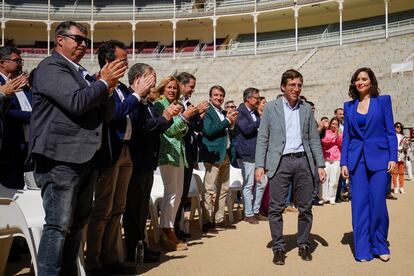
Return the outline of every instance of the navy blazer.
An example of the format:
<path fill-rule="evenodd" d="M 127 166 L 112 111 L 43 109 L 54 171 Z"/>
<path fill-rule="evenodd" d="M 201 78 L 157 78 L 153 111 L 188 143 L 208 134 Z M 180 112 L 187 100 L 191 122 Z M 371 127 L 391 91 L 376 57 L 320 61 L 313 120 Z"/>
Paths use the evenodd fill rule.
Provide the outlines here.
<path fill-rule="evenodd" d="M 114 97 L 109 97 L 107 87 L 104 82 L 91 80 L 89 85 L 82 77 L 77 69 L 59 53 L 55 52 L 40 62 L 35 73 L 33 85 L 33 107 L 30 130 L 29 153 L 43 156 L 58 161 L 77 164 L 82 164 L 91 160 L 102 143 L 100 133 L 103 122 L 108 122 L 112 119 L 115 108 Z"/>
<path fill-rule="evenodd" d="M 362 154 L 364 154 L 366 164 L 369 170 L 376 171 L 387 169 L 389 161 L 397 161 L 397 140 L 395 132 L 391 100 L 391 96 L 385 95 L 383 96 L 371 97 L 365 130 L 366 131 L 362 132 L 356 120 L 356 115 L 359 99 L 344 103 L 344 127 L 342 144 L 341 159 L 340 166 L 347 166 L 350 171 L 354 171 L 361 158 Z"/>
<path fill-rule="evenodd" d="M 158 164 L 160 145 L 160 135 L 168 129 L 172 125 L 173 120 L 168 121 L 168 120 L 157 112 L 152 103 L 148 102 L 147 104 L 140 102 L 138 104 L 138 108 L 134 109 L 130 115 L 133 129 L 132 136 L 129 144 L 131 156 L 135 170 L 148 173 L 148 172 L 152 172 L 157 168 Z"/>
<path fill-rule="evenodd" d="M 259 113 L 255 110 L 254 113 L 257 119 L 258 120 L 254 121 L 248 109 L 244 103 L 241 103 L 237 109 L 239 113 L 236 122 L 235 126 L 236 130 L 236 153 L 238 158 L 246 162 L 250 162 L 254 163 L 255 159 L 256 143 L 257 139 L 258 129 L 260 125 L 260 117 Z"/>
<path fill-rule="evenodd" d="M 112 166 L 118 161 L 124 142 L 124 137 L 126 129 L 127 121 L 126 116 L 131 114 L 134 109 L 138 107 L 139 99 L 131 94 L 134 93 L 128 89 L 127 86 L 122 83 L 118 83 L 118 88 L 122 93 L 125 99 L 123 102 L 116 91 L 114 91 L 115 108 L 115 112 L 113 117 L 109 124 L 110 142 L 112 158 Z"/>

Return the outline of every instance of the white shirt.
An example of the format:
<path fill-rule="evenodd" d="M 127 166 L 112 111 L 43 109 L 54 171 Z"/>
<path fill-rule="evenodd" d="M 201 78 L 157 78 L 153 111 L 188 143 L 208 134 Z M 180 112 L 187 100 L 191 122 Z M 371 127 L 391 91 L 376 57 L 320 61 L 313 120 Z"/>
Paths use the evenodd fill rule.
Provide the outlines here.
<path fill-rule="evenodd" d="M 231 121 L 221 112 L 224 110 L 220 109 L 219 109 L 212 104 L 211 104 L 214 109 L 221 120 L 222 121 L 226 120 L 227 119 L 231 124 Z M 227 145 L 226 149 L 229 149 L 231 145 L 231 141 L 230 137 L 229 128 L 226 128 L 225 130 L 227 134 Z"/>
<path fill-rule="evenodd" d="M 245 104 L 246 107 L 249 112 L 249 113 L 255 123 L 257 120 L 257 118 L 253 110 L 252 110 Z"/>
<path fill-rule="evenodd" d="M 299 109 L 299 100 L 293 108 L 289 104 L 284 95 L 282 98 L 284 110 L 286 130 L 286 141 L 285 146 L 283 151 L 283 155 L 285 154 L 299 152 L 304 152 L 302 141 L 301 132 L 300 118 Z"/>

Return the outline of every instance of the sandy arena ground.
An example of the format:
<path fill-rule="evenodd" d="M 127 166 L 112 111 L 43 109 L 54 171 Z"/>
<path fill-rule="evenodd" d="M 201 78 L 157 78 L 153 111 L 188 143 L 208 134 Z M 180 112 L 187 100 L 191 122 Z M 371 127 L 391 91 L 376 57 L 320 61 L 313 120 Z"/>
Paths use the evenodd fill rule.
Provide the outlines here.
<path fill-rule="evenodd" d="M 414 206 L 414 183 L 406 181 L 406 194 L 397 194 L 398 200 L 387 200 L 390 217 L 390 225 L 389 238 L 391 253 L 391 259 L 387 264 L 378 259 L 365 263 L 360 263 L 355 261 L 352 254 L 353 246 L 350 203 L 344 203 L 319 207 L 314 207 L 314 220 L 311 237 L 311 246 L 313 250 L 313 261 L 309 262 L 302 261 L 297 253 L 295 233 L 297 228 L 297 213 L 285 213 L 284 218 L 284 231 L 287 243 L 287 257 L 285 266 L 277 266 L 272 263 L 273 254 L 270 248 L 270 233 L 268 222 L 262 220 L 259 225 L 250 225 L 242 221 L 236 223 L 237 229 L 222 231 L 217 234 L 201 235 L 198 229 L 198 220 L 192 224 L 193 239 L 188 242 L 189 250 L 181 252 L 173 252 L 163 255 L 159 264 L 151 265 L 146 265 L 138 270 L 139 274 L 152 275 L 257 275 L 362 275 L 414 275 L 414 217 L 411 213 Z M 28 268 L 18 269 L 9 266 L 7 275 L 27 275 Z"/>

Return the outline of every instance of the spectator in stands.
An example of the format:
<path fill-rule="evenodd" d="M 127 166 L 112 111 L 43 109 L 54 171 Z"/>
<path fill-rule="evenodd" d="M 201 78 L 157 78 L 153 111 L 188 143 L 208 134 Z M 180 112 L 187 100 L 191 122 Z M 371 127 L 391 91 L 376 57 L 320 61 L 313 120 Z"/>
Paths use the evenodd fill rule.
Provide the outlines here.
<path fill-rule="evenodd" d="M 120 274 L 136 274 L 135 268 L 128 267 L 119 262 L 120 258 L 117 251 L 117 243 L 120 238 L 120 221 L 125 209 L 128 186 L 132 172 L 132 162 L 129 147 L 129 142 L 133 131 L 130 117 L 130 113 L 137 108 L 140 101 L 148 92 L 151 86 L 155 86 L 155 77 L 152 73 L 133 84 L 132 88 L 136 90 L 131 91 L 121 81 L 117 84 L 113 95 L 115 102 L 115 114 L 109 124 L 105 126 L 105 130 L 109 130 L 109 143 L 106 143 L 110 157 L 110 162 L 101 166 L 99 182 L 94 187 L 94 203 L 88 227 L 86 264 L 89 275 Z M 100 68 L 115 60 L 120 60 L 128 65 L 126 46 L 122 42 L 114 40 L 101 43 L 98 49 L 98 59 Z"/>
<path fill-rule="evenodd" d="M 102 123 L 111 121 L 114 111 L 114 98 L 112 94 L 120 78 L 124 75 L 126 68 L 125 61 L 117 60 L 105 65 L 100 71 L 99 80 L 95 81 L 79 63 L 86 52 L 89 42 L 87 35 L 87 29 L 81 24 L 70 21 L 59 23 L 55 31 L 55 49 L 52 56 L 46 58 L 38 65 L 33 84 L 33 108 L 31 120 L 29 149 L 35 162 L 35 169 L 34 173 L 37 184 L 41 185 L 45 218 L 45 223 L 39 247 L 38 262 L 38 275 L 76 275 L 76 262 L 82 237 L 82 230 L 88 221 L 92 206 L 93 188 L 96 177 L 94 173 L 94 155 L 103 143 Z"/>
<path fill-rule="evenodd" d="M 184 168 L 188 167 L 185 152 L 185 146 L 183 138 L 188 131 L 187 121 L 198 112 L 195 106 L 190 105 L 187 109 L 178 116 L 174 117 L 172 125 L 161 135 L 160 144 L 160 157 L 158 163 L 164 187 L 164 194 L 162 202 L 162 206 L 160 216 L 160 224 L 163 235 L 162 245 L 167 250 L 186 250 L 187 246 L 185 242 L 179 240 L 175 234 L 174 227 L 175 219 L 183 190 L 184 176 Z M 157 88 L 160 98 L 156 101 L 154 105 L 157 111 L 161 113 L 172 104 L 179 101 L 180 97 L 180 92 L 176 78 L 172 76 L 168 76 L 161 80 L 160 84 Z"/>
<path fill-rule="evenodd" d="M 178 115 L 182 107 L 177 104 L 172 104 L 161 113 L 158 113 L 151 101 L 148 100 L 149 94 L 142 96 L 138 107 L 130 114 L 133 131 L 129 145 L 133 166 L 133 170 L 127 193 L 126 211 L 123 218 L 125 235 L 126 253 L 126 259 L 130 262 L 135 262 L 136 256 L 140 256 L 144 253 L 143 263 L 149 263 L 158 262 L 160 253 L 156 251 L 150 250 L 145 242 L 145 230 L 148 213 L 148 208 L 150 200 L 150 196 L 154 178 L 154 172 L 157 168 L 160 148 L 160 135 L 172 125 L 174 116 Z M 128 78 L 131 91 L 135 83 L 139 83 L 149 75 L 155 75 L 155 71 L 148 64 L 140 63 L 136 63 L 129 69 Z M 141 244 L 143 244 L 144 252 L 142 250 Z"/>
<path fill-rule="evenodd" d="M 261 96 L 259 100 L 259 105 L 257 110 L 259 114 L 260 117 L 262 117 L 264 108 L 267 102 L 265 97 L 263 96 Z"/>
<path fill-rule="evenodd" d="M 243 180 L 243 198 L 245 217 L 245 221 L 251 224 L 258 224 L 258 220 L 264 219 L 259 212 L 263 194 L 267 181 L 263 183 L 254 181 L 255 157 L 256 144 L 258 129 L 260 125 L 260 116 L 257 110 L 259 103 L 260 97 L 258 88 L 249 87 L 243 93 L 243 103 L 241 103 L 237 109 L 239 114 L 235 124 L 236 132 L 236 151 L 238 162 L 242 172 Z"/>
<path fill-rule="evenodd" d="M 183 189 L 180 203 L 177 212 L 175 220 L 174 228 L 177 238 L 184 241 L 191 236 L 180 229 L 180 223 L 185 203 L 186 205 L 194 167 L 198 162 L 198 151 L 197 138 L 195 132 L 200 132 L 202 129 L 202 120 L 204 117 L 205 112 L 209 105 L 207 100 L 196 106 L 196 111 L 193 116 L 187 119 L 188 130 L 187 134 L 183 137 L 185 145 L 185 155 L 188 166 L 184 168 L 184 176 Z M 181 95 L 181 101 L 185 111 L 189 109 L 189 107 L 193 106 L 190 102 L 190 98 L 194 92 L 196 84 L 196 78 L 188 72 L 181 72 L 177 77 L 179 88 Z"/>
<path fill-rule="evenodd" d="M 229 190 L 230 164 L 231 160 L 235 161 L 235 150 L 232 142 L 231 131 L 234 128 L 238 113 L 234 108 L 229 108 L 229 112 L 225 112 L 222 108 L 225 96 L 225 91 L 223 87 L 216 85 L 211 87 L 209 91 L 210 105 L 206 112 L 203 123 L 203 135 L 200 147 L 200 161 L 203 162 L 206 169 L 204 180 L 205 193 L 202 195 L 203 201 L 202 207 L 203 211 L 203 232 L 214 231 L 214 228 L 226 229 L 227 228 L 236 228 L 232 225 L 226 223 L 224 215 L 226 198 Z M 214 207 L 212 200 L 215 194 L 215 202 Z"/>
<path fill-rule="evenodd" d="M 322 183 L 321 187 L 322 203 L 329 203 L 333 206 L 335 204 L 336 194 L 337 187 L 340 174 L 340 168 L 339 164 L 340 160 L 340 155 L 342 140 L 342 133 L 339 132 L 339 122 L 337 118 L 333 117 L 329 123 L 329 127 L 326 131 L 325 137 L 322 140 L 322 144 L 323 154 L 325 161 L 326 180 Z"/>
<path fill-rule="evenodd" d="M 387 240 L 389 221 L 386 203 L 386 196 L 388 181 L 388 174 L 395 168 L 397 159 L 397 140 L 394 127 L 391 98 L 387 96 L 379 96 L 380 91 L 374 72 L 369 68 L 359 68 L 352 76 L 349 88 L 349 95 L 353 100 L 344 104 L 344 112 L 345 116 L 341 160 L 341 172 L 344 178 L 350 177 L 352 198 L 352 217 L 356 260 L 363 262 L 372 260 L 374 256 L 378 256 L 383 261 L 388 261 L 390 252 Z"/>
<path fill-rule="evenodd" d="M 403 131 L 403 125 L 399 122 L 394 123 L 396 133 L 398 149 L 398 160 L 395 168 L 392 172 L 392 188 L 395 194 L 401 193 L 403 194 L 405 193 L 404 188 L 404 184 L 405 164 L 406 156 L 409 140 L 404 136 Z"/>
<path fill-rule="evenodd" d="M 285 243 L 283 235 L 283 219 L 282 215 L 285 208 L 285 202 L 288 192 L 289 186 L 293 185 L 294 200 L 299 211 L 297 242 L 301 258 L 306 261 L 311 261 L 312 257 L 309 245 L 309 238 L 312 222 L 312 202 L 314 194 L 314 179 L 312 175 L 317 171 L 322 182 L 325 180 L 324 162 L 320 140 L 317 130 L 317 123 L 312 112 L 311 107 L 299 98 L 302 89 L 303 77 L 298 71 L 291 69 L 283 73 L 280 86 L 284 96 L 266 105 L 260 126 L 257 140 L 255 161 L 256 165 L 255 177 L 256 181 L 260 181 L 265 173 L 269 178 L 270 192 L 269 221 L 273 242 L 272 248 L 274 255 L 273 262 L 277 265 L 285 265 Z"/>
<path fill-rule="evenodd" d="M 27 153 L 29 134 L 29 127 L 32 108 L 31 103 L 31 90 L 27 85 L 28 77 L 26 73 L 22 73 L 23 65 L 23 60 L 21 57 L 21 52 L 16 48 L 12 46 L 0 47 L 0 84 L 5 85 L 12 82 L 20 83 L 19 89 L 12 92 L 15 94 L 9 97 L 7 110 L 4 116 L 4 123 L 5 135 L 3 141 L 3 148 L 0 159 L 0 183 L 9 188 L 22 189 L 24 186 L 24 179 L 23 175 L 25 170 L 25 161 L 27 157 Z M 0 91 L 3 89 L 0 86 Z"/>

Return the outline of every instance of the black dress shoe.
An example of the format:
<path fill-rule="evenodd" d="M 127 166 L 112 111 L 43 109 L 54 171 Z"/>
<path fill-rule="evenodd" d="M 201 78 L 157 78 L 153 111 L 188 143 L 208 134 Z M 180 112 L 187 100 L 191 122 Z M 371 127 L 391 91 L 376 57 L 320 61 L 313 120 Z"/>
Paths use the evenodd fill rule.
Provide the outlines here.
<path fill-rule="evenodd" d="M 210 222 L 208 222 L 202 225 L 202 231 L 205 233 L 207 233 L 209 230 L 214 228 L 214 225 Z"/>
<path fill-rule="evenodd" d="M 143 263 L 156 263 L 160 262 L 160 256 L 154 255 L 149 252 L 150 251 L 146 251 L 144 252 Z"/>
<path fill-rule="evenodd" d="M 119 262 L 114 262 L 114 263 L 107 265 L 106 265 L 102 267 L 105 272 L 112 274 L 121 275 L 125 275 L 136 274 L 136 268 L 131 266 L 127 266 Z"/>
<path fill-rule="evenodd" d="M 86 275 L 89 276 L 112 276 L 112 274 L 108 273 L 101 268 L 97 268 L 95 269 L 94 269 L 86 271 Z"/>
<path fill-rule="evenodd" d="M 388 194 L 386 197 L 386 199 L 392 200 L 396 200 L 399 199 L 391 194 Z"/>
<path fill-rule="evenodd" d="M 277 265 L 284 265 L 285 263 L 285 252 L 281 249 L 274 251 L 273 263 Z"/>
<path fill-rule="evenodd" d="M 311 261 L 312 259 L 312 257 L 309 246 L 305 246 L 307 245 L 303 246 L 299 246 L 299 249 L 298 254 L 301 258 L 303 260 L 307 261 Z"/>
<path fill-rule="evenodd" d="M 159 257 L 161 256 L 161 252 L 159 251 L 152 250 L 146 247 L 144 247 L 144 256 L 146 255 L 150 255 Z"/>
<path fill-rule="evenodd" d="M 185 243 L 190 237 L 191 239 L 191 235 L 184 232 L 185 231 L 177 230 L 179 231 L 175 231 L 176 237 L 180 240 L 184 241 Z"/>

